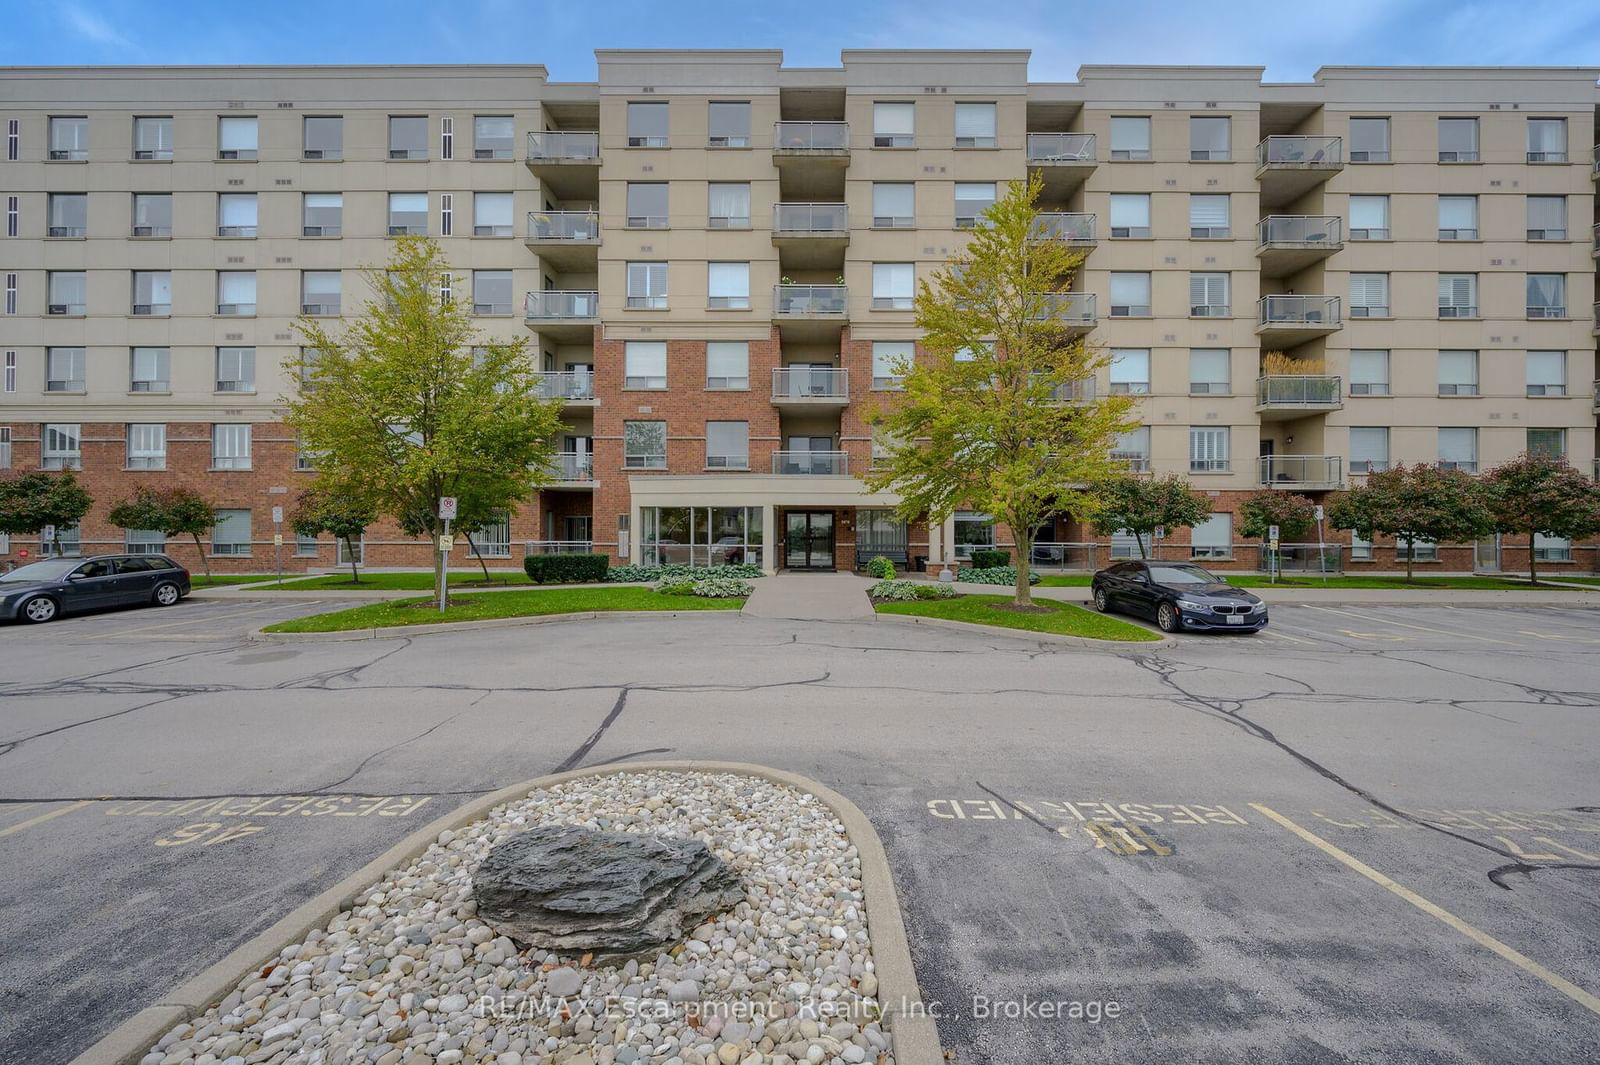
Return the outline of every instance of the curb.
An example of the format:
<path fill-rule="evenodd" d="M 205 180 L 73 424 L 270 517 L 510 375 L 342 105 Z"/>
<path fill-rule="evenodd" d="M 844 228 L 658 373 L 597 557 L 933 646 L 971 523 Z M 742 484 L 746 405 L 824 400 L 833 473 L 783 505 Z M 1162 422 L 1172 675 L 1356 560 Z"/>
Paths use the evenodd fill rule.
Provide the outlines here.
<path fill-rule="evenodd" d="M 339 642 L 440 634 L 452 632 L 465 632 L 582 620 L 594 620 L 608 618 L 676 618 L 726 615 L 736 617 L 742 617 L 742 610 L 711 610 L 685 611 L 589 611 L 467 621 L 360 629 L 329 632 L 271 633 L 257 629 L 246 636 L 253 642 L 271 643 L 312 641 L 317 642 Z"/>
<path fill-rule="evenodd" d="M 349 907 L 358 894 L 390 870 L 422 854 L 440 833 L 479 820 L 497 805 L 524 797 L 531 791 L 582 778 L 645 771 L 688 771 L 743 774 L 781 784 L 816 796 L 838 816 L 861 856 L 864 894 L 879 987 L 879 1002 L 898 1004 L 883 1013 L 892 1034 L 895 1060 L 903 1065 L 939 1065 L 943 1060 L 936 1024 L 923 1006 L 889 863 L 879 837 L 864 813 L 846 797 L 811 779 L 781 770 L 744 763 L 688 760 L 624 763 L 547 775 L 501 789 L 466 804 L 407 837 L 345 879 L 305 903 L 117 1027 L 73 1060 L 72 1065 L 135 1065 L 161 1036 L 175 1025 L 196 1016 L 226 996 L 248 972 L 277 957 L 280 948 L 303 937 Z"/>
<path fill-rule="evenodd" d="M 949 619 L 885 613 L 874 611 L 876 620 L 893 623 L 931 626 L 969 632 L 974 631 L 1032 641 L 1045 641 L 1092 650 L 1121 649 L 1156 650 L 1180 646 L 1178 641 L 1167 636 L 1155 641 L 1118 641 L 1018 629 Z"/>

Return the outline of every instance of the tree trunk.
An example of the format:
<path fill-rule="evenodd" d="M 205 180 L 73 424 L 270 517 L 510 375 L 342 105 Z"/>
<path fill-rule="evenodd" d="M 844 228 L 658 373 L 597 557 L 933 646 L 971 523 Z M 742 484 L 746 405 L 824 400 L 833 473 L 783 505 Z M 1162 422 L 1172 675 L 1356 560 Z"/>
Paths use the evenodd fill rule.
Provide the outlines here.
<path fill-rule="evenodd" d="M 485 584 L 488 584 L 491 580 L 484 558 L 479 551 L 473 539 L 471 532 L 469 531 L 463 533 L 468 543 L 471 553 L 478 559 L 483 575 Z"/>
<path fill-rule="evenodd" d="M 1014 528 L 1015 547 L 1017 554 L 1015 570 L 1016 576 L 1014 603 L 1019 606 L 1031 606 L 1030 570 L 1033 539 L 1031 528 L 1027 533 L 1016 533 Z"/>
<path fill-rule="evenodd" d="M 354 546 L 349 536 L 345 536 L 344 539 L 352 571 L 352 579 L 353 583 L 360 583 L 359 573 L 356 563 L 356 555 Z"/>
<path fill-rule="evenodd" d="M 1530 530 L 1528 547 L 1529 558 L 1530 583 L 1536 585 L 1539 583 L 1537 575 L 1534 542 L 1534 533 Z"/>
<path fill-rule="evenodd" d="M 1140 559 L 1148 559 L 1145 548 L 1143 533 L 1135 532 L 1136 541 L 1140 554 Z"/>
<path fill-rule="evenodd" d="M 1406 579 L 1407 583 L 1412 583 L 1414 579 L 1414 539 L 1408 536 L 1405 541 L 1407 550 L 1406 553 Z"/>
<path fill-rule="evenodd" d="M 209 565 L 209 560 L 202 546 L 198 533 L 191 532 L 191 535 L 194 540 L 208 583 L 211 578 L 211 573 Z"/>

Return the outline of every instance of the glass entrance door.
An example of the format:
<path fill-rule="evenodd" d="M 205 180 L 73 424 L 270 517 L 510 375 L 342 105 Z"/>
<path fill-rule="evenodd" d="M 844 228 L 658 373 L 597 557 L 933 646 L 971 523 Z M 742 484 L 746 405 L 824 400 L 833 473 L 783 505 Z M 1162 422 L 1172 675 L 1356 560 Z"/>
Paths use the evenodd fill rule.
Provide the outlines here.
<path fill-rule="evenodd" d="M 832 511 L 791 511 L 786 513 L 785 566 L 791 569 L 833 570 L 834 566 L 834 515 Z"/>

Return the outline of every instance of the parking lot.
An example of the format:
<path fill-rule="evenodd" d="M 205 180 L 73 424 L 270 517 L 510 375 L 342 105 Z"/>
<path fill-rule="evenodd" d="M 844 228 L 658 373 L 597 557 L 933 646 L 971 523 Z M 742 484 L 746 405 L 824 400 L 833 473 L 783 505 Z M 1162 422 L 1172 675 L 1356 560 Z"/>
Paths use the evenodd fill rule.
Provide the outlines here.
<path fill-rule="evenodd" d="M 11 875 L 0 905 L 0 1063 L 64 1062 L 128 1015 L 417 827 L 476 794 L 566 767 L 644 758 L 707 757 L 765 763 L 807 774 L 847 794 L 872 818 L 890 853 L 926 998 L 939 1005 L 941 1039 L 957 1061 L 1456 1062 L 1587 1061 L 1600 1054 L 1600 928 L 1594 902 L 1600 852 L 1600 612 L 1582 608 L 1273 606 L 1273 626 L 1257 637 L 1182 636 L 1175 648 L 1083 651 L 995 633 L 741 618 L 618 619 L 357 642 L 248 643 L 249 629 L 329 605 L 239 599 L 66 619 L 48 626 L 0 628 L 0 863 Z M 1099 1002 L 1098 1021 L 1039 1016 L 1041 1001 Z"/>

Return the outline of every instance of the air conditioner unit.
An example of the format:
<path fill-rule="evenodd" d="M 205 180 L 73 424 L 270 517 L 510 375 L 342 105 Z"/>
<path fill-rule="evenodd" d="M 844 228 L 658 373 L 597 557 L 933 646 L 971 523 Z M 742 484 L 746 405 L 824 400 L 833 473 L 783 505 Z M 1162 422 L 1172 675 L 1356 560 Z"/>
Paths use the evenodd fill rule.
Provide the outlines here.
<path fill-rule="evenodd" d="M 48 307 L 48 313 L 54 315 L 64 315 L 69 313 L 70 305 L 64 304 L 50 304 Z"/>
<path fill-rule="evenodd" d="M 303 158 L 309 160 L 320 160 L 325 157 L 323 149 L 305 149 L 303 152 Z"/>
<path fill-rule="evenodd" d="M 150 160 L 154 159 L 158 156 L 154 150 L 144 149 L 140 149 L 134 151 L 134 159 L 139 160 Z"/>
<path fill-rule="evenodd" d="M 1439 318 L 1465 318 L 1473 316 L 1475 309 L 1470 307 L 1446 306 L 1441 306 L 1439 309 Z"/>
<path fill-rule="evenodd" d="M 1190 317 L 1227 317 L 1229 313 L 1229 307 L 1225 305 L 1213 305 L 1205 304 L 1191 306 Z"/>
<path fill-rule="evenodd" d="M 148 315 L 152 314 L 152 304 L 134 304 L 132 307 L 132 315 Z"/>
<path fill-rule="evenodd" d="M 156 227 L 148 225 L 133 225 L 132 235 L 136 237 L 146 237 L 154 235 Z"/>

